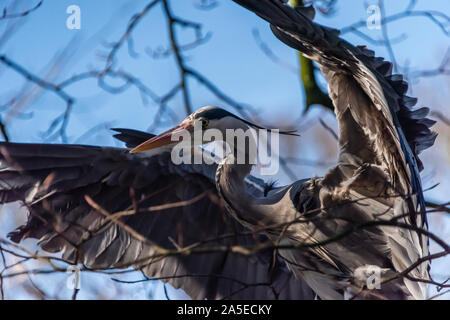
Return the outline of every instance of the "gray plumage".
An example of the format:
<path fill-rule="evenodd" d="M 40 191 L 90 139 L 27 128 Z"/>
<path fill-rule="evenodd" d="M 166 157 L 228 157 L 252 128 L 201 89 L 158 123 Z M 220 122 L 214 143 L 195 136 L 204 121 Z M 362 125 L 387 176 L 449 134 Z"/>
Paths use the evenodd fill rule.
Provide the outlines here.
<path fill-rule="evenodd" d="M 1 202 L 23 201 L 30 212 L 28 223 L 10 235 L 13 241 L 19 241 L 25 238 L 37 238 L 44 249 L 53 252 L 63 251 L 63 256 L 93 267 L 118 267 L 133 266 L 151 277 L 162 277 L 176 287 L 183 288 L 192 298 L 270 298 L 313 299 L 316 293 L 321 299 L 341 299 L 356 295 L 360 298 L 421 299 L 425 297 L 425 284 L 402 278 L 382 284 L 381 289 L 369 290 L 357 295 L 375 266 L 383 278 L 391 277 L 428 254 L 428 239 L 413 230 L 382 225 L 348 232 L 353 226 L 375 221 L 386 221 L 401 214 L 400 222 L 413 227 L 426 229 L 426 216 L 416 214 L 424 205 L 419 173 L 422 165 L 418 157 L 419 152 L 433 144 L 436 135 L 429 130 L 434 121 L 425 118 L 428 109 L 411 110 L 416 100 L 405 96 L 407 85 L 399 75 L 391 75 L 392 64 L 375 57 L 373 52 L 361 47 L 355 47 L 338 37 L 338 31 L 313 23 L 314 11 L 310 8 L 291 8 L 279 0 L 234 0 L 270 23 L 274 34 L 282 41 L 307 55 L 318 63 L 328 82 L 339 126 L 339 163 L 322 178 L 302 180 L 281 188 L 271 188 L 249 174 L 252 166 L 233 164 L 235 153 L 231 153 L 220 165 L 174 165 L 167 150 L 149 154 L 131 154 L 125 149 L 62 145 L 1 144 Z M 271 251 L 249 256 L 228 252 L 220 252 L 148 259 L 154 252 L 150 245 L 137 240 L 114 223 L 95 231 L 106 218 L 86 203 L 84 196 L 88 195 L 103 208 L 112 213 L 134 208 L 133 196 L 137 200 L 139 208 L 190 200 L 206 191 L 210 194 L 188 205 L 125 216 L 119 220 L 160 247 L 173 248 L 216 238 L 205 245 L 253 245 L 260 242 L 267 242 L 284 247 L 275 254 Z M 218 108 L 206 107 L 191 115 L 186 121 L 207 116 L 209 126 L 223 131 L 227 128 L 247 128 L 253 125 Z M 132 130 L 120 129 L 116 137 L 132 147 L 154 136 Z M 409 274 L 415 278 L 428 280 L 428 263 L 423 263 Z M 74 245 L 81 249 L 75 256 Z M 184 278 L 187 273 L 198 276 Z M 345 236 L 332 240 L 343 232 Z M 254 284 L 246 287 L 241 282 Z"/>
<path fill-rule="evenodd" d="M 104 222 L 104 217 L 89 206 L 83 198 L 87 194 L 102 207 L 112 213 L 133 208 L 129 188 L 133 188 L 139 208 L 190 200 L 206 191 L 215 192 L 214 179 L 215 165 L 175 166 L 170 160 L 170 153 L 162 153 L 149 158 L 129 154 L 127 149 L 66 145 L 24 144 L 2 143 L 0 147 L 2 154 L 0 173 L 1 203 L 21 200 L 30 212 L 28 223 L 8 235 L 13 241 L 18 242 L 25 238 L 36 238 L 43 249 L 50 252 L 62 252 L 65 259 L 75 260 L 74 244 L 80 249 L 78 261 L 92 268 L 133 267 L 144 272 L 149 277 L 160 278 L 177 288 L 181 288 L 194 299 L 218 299 L 222 298 L 243 299 L 313 299 L 315 294 L 300 279 L 296 280 L 282 263 L 273 260 L 272 253 L 268 252 L 248 257 L 225 252 L 172 256 L 156 259 L 147 259 L 155 253 L 150 245 L 142 243 L 114 224 L 96 230 Z M 217 245 L 254 245 L 254 239 L 237 223 L 229 218 L 221 205 L 213 202 L 206 196 L 193 204 L 159 211 L 138 213 L 124 218 L 123 222 L 159 246 L 168 249 L 177 249 L 172 240 L 181 246 L 188 246 L 199 241 L 212 240 L 199 248 Z M 119 129 L 121 134 L 118 138 L 132 147 L 152 136 L 146 133 Z M 10 163 L 5 159 L 13 159 Z"/>
<path fill-rule="evenodd" d="M 392 64 L 374 56 L 373 52 L 361 47 L 355 47 L 338 37 L 339 31 L 317 25 L 311 19 L 310 9 L 292 8 L 277 0 L 234 0 L 269 22 L 273 32 L 279 39 L 317 62 L 328 81 L 329 94 L 333 101 L 340 131 L 339 143 L 340 147 L 339 164 L 328 172 L 323 179 L 312 179 L 306 183 L 312 191 L 312 197 L 316 202 L 316 208 L 322 208 L 322 214 L 331 216 L 332 220 L 325 218 L 306 226 L 300 224 L 292 228 L 292 238 L 304 234 L 316 241 L 325 240 L 348 226 L 348 222 L 338 221 L 341 216 L 355 224 L 362 223 L 375 219 L 387 219 L 404 214 L 408 216 L 399 220 L 420 228 L 427 228 L 425 213 L 417 216 L 417 210 L 425 210 L 419 172 L 422 167 L 418 154 L 433 144 L 436 134 L 428 130 L 435 122 L 425 118 L 428 112 L 426 108 L 411 110 L 417 100 L 406 96 L 407 85 L 399 75 L 391 75 Z M 323 271 L 324 274 L 332 274 L 338 269 L 336 276 L 344 278 L 355 273 L 358 268 L 367 265 L 376 265 L 391 273 L 401 271 L 428 253 L 428 240 L 414 231 L 397 228 L 375 228 L 366 234 L 358 231 L 341 241 L 309 251 L 327 260 L 332 270 Z M 392 285 L 402 289 L 391 288 L 388 283 L 381 292 L 389 298 L 424 298 L 424 283 L 402 280 Z M 337 298 L 342 295 L 337 287 L 334 293 L 330 288 L 336 281 L 309 279 L 308 283 L 324 298 Z M 302 261 L 302 268 L 312 260 L 300 250 L 286 253 L 296 262 Z M 409 275 L 424 280 L 428 280 L 428 263 L 423 263 Z M 310 272 L 297 271 L 306 279 L 310 277 L 323 278 Z M 295 212 L 292 208 L 286 215 L 291 219 Z M 373 198 L 355 202 L 357 198 Z M 321 263 L 320 267 L 328 265 Z"/>

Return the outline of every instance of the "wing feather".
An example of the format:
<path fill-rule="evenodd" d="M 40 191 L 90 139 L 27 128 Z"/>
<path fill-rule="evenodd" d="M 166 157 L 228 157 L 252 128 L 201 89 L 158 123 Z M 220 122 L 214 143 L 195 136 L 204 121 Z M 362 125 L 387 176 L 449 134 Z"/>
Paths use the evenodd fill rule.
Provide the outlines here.
<path fill-rule="evenodd" d="M 276 37 L 318 63 L 328 83 L 329 94 L 334 104 L 340 132 L 339 146 L 340 144 L 339 165 L 331 170 L 323 179 L 322 185 L 329 190 L 330 197 L 341 201 L 347 195 L 359 197 L 378 197 L 380 203 L 387 204 L 392 208 L 391 215 L 409 215 L 403 221 L 421 228 L 427 228 L 426 214 L 417 214 L 419 210 L 425 211 L 425 207 L 419 171 L 424 167 L 419 158 L 419 153 L 433 144 L 437 134 L 429 129 L 435 122 L 426 118 L 429 110 L 424 108 L 414 110 L 417 99 L 406 96 L 408 86 L 401 75 L 392 75 L 392 63 L 375 56 L 374 52 L 364 47 L 354 46 L 339 37 L 339 32 L 315 23 L 311 19 L 314 15 L 303 9 L 295 9 L 278 0 L 233 0 L 269 22 Z M 385 239 L 389 246 L 392 262 L 399 272 L 419 258 L 428 255 L 428 239 L 410 230 L 393 230 L 384 229 Z M 414 297 L 423 297 L 425 285 L 413 283 L 405 279 L 406 285 Z M 419 278 L 428 278 L 429 265 L 424 262 L 413 274 Z M 321 195 L 328 194 L 322 189 Z"/>
<path fill-rule="evenodd" d="M 144 272 L 148 277 L 161 279 L 177 288 L 181 288 L 194 299 L 215 299 L 228 297 L 235 299 L 274 299 L 274 294 L 268 287 L 273 286 L 284 299 L 314 299 L 314 294 L 301 280 L 297 279 L 280 263 L 270 264 L 271 253 L 247 257 L 228 252 L 157 257 L 154 247 L 135 238 L 115 223 L 105 224 L 105 218 L 85 202 L 84 196 L 88 195 L 103 208 L 111 213 L 133 209 L 133 201 L 141 208 L 189 200 L 206 191 L 215 193 L 214 176 L 215 166 L 208 168 L 172 165 L 169 153 L 164 153 L 148 158 L 129 154 L 127 149 L 66 145 L 47 145 L 0 143 L 0 181 L 1 203 L 20 200 L 30 211 L 28 222 L 10 234 L 11 239 L 17 242 L 27 238 L 37 238 L 42 248 L 50 252 L 62 252 L 63 257 L 71 261 L 77 261 L 95 269 L 133 267 Z M 222 206 L 205 197 L 193 204 L 159 211 L 142 212 L 122 217 L 120 221 L 158 246 L 170 250 L 175 250 L 174 242 L 183 247 L 209 239 L 201 248 L 216 245 L 236 245 L 255 244 L 252 236 L 238 236 L 247 231 L 228 217 Z M 148 137 L 145 133 L 122 130 L 120 138 L 132 147 Z M 272 279 L 271 272 L 278 275 Z M 259 287 L 255 283 L 266 284 Z"/>

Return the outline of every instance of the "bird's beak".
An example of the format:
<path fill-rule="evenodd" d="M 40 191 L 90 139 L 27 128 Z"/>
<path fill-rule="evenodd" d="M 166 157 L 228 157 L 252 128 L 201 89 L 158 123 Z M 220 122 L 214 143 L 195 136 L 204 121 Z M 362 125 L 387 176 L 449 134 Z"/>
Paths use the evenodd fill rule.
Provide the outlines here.
<path fill-rule="evenodd" d="M 130 153 L 136 153 L 154 149 L 171 144 L 177 141 L 180 141 L 180 137 L 182 137 L 181 133 L 186 130 L 192 133 L 194 128 L 190 123 L 183 123 L 146 141 L 142 143 L 130 151 Z M 177 139 L 172 139 L 174 137 Z"/>

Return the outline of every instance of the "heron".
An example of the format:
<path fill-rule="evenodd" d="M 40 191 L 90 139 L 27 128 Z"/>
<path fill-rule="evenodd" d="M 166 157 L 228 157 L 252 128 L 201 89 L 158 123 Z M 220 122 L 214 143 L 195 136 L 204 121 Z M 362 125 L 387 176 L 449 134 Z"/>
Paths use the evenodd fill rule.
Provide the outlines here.
<path fill-rule="evenodd" d="M 1 143 L 1 203 L 21 201 L 29 212 L 28 221 L 9 235 L 12 241 L 19 242 L 27 238 L 39 239 L 39 245 L 48 252 L 61 252 L 64 259 L 96 269 L 135 267 L 147 277 L 162 280 L 182 289 L 193 299 L 241 298 L 272 299 L 424 299 L 429 273 L 427 225 L 422 187 L 419 172 L 423 167 L 418 154 L 433 145 L 436 135 L 430 128 L 435 122 L 427 118 L 428 108 L 413 109 L 417 100 L 406 95 L 408 86 L 401 75 L 392 74 L 392 65 L 365 47 L 352 45 L 339 37 L 339 31 L 315 23 L 313 7 L 292 8 L 281 0 L 233 0 L 269 23 L 275 37 L 317 63 L 326 79 L 339 127 L 339 162 L 323 176 L 300 180 L 286 186 L 276 187 L 251 174 L 252 164 L 236 162 L 239 152 L 247 155 L 248 149 L 235 146 L 218 164 L 174 164 L 171 158 L 175 136 L 182 131 L 192 132 L 198 122 L 202 130 L 215 129 L 222 133 L 229 129 L 262 128 L 219 107 L 206 107 L 199 109 L 174 128 L 158 135 L 127 129 L 117 129 L 116 138 L 126 143 L 126 148 L 68 145 Z"/>

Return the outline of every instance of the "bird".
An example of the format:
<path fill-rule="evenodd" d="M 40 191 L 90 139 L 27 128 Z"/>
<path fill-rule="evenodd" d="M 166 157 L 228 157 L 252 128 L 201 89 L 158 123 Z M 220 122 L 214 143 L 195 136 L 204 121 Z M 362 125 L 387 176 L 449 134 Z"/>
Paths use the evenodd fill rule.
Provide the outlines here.
<path fill-rule="evenodd" d="M 249 149 L 232 143 L 228 153 L 219 162 L 174 164 L 173 157 L 177 136 L 183 132 L 214 129 L 225 137 L 228 129 L 266 129 L 221 108 L 212 106 L 200 108 L 175 127 L 159 135 L 119 128 L 115 137 L 126 143 L 126 148 L 69 145 L 0 143 L 0 203 L 21 201 L 29 212 L 28 222 L 9 235 L 15 243 L 27 238 L 39 239 L 39 245 L 48 252 L 61 252 L 64 259 L 96 269 L 135 267 L 147 277 L 166 281 L 195 299 L 243 298 L 254 299 L 425 299 L 430 267 L 425 207 L 419 171 L 424 168 L 418 154 L 433 145 L 437 134 L 430 129 L 435 122 L 427 118 L 428 108 L 412 109 L 418 100 L 406 95 L 408 85 L 401 75 L 392 74 L 392 64 L 365 47 L 352 45 L 339 37 L 339 31 L 314 23 L 314 7 L 291 7 L 282 0 L 232 0 L 268 22 L 275 37 L 317 63 L 326 79 L 339 127 L 339 162 L 323 176 L 299 180 L 285 186 L 276 186 L 250 174 L 254 163 L 237 161 L 242 152 L 249 161 Z M 193 153 L 208 154 L 201 146 L 212 141 L 203 138 L 188 150 Z"/>
<path fill-rule="evenodd" d="M 162 146 L 154 150 L 140 153 L 129 152 L 150 139 L 156 139 L 155 135 L 131 129 L 114 129 L 116 138 L 125 143 L 126 148 L 120 148 L 77 145 L 0 143 L 0 203 L 21 202 L 29 213 L 27 222 L 8 235 L 11 240 L 18 243 L 27 238 L 39 239 L 38 245 L 47 252 L 56 253 L 61 251 L 64 261 L 83 265 L 90 270 L 102 271 L 112 268 L 122 269 L 131 267 L 143 273 L 145 279 L 160 280 L 182 290 L 192 299 L 255 299 L 259 300 L 276 299 L 314 299 L 316 295 L 303 280 L 294 276 L 282 262 L 274 258 L 275 250 L 269 250 L 243 255 L 237 249 L 245 247 L 251 248 L 265 241 L 262 235 L 256 236 L 228 216 L 215 187 L 216 163 L 196 165 L 175 165 L 171 160 L 171 148 Z M 256 196 L 262 196 L 270 186 L 259 179 L 249 176 L 246 183 Z M 118 213 L 128 211 L 133 214 L 126 214 L 115 224 L 100 212 Z M 87 197 L 95 203 L 94 207 L 86 201 Z M 185 249 L 195 251 L 187 255 Z M 171 255 L 170 250 L 181 253 Z"/>

